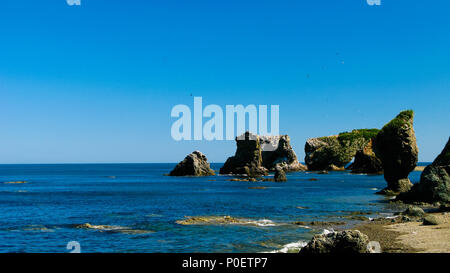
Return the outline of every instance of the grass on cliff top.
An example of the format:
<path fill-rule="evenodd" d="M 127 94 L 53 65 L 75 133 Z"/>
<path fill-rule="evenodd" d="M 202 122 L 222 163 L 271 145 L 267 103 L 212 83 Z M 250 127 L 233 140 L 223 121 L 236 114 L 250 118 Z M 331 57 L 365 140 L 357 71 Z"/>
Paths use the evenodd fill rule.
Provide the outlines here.
<path fill-rule="evenodd" d="M 368 140 L 369 140 L 373 138 L 377 135 L 380 130 L 378 129 L 355 129 L 357 130 L 353 130 L 350 132 L 343 132 L 338 135 L 338 140 L 341 141 L 349 141 L 351 142 L 357 139 L 365 138 L 363 139 Z"/>
<path fill-rule="evenodd" d="M 412 122 L 414 115 L 414 111 L 412 110 L 407 110 L 400 112 L 396 117 L 383 127 L 383 129 L 386 128 L 399 128 L 405 125 L 406 124 L 410 124 L 408 125 L 412 126 Z"/>

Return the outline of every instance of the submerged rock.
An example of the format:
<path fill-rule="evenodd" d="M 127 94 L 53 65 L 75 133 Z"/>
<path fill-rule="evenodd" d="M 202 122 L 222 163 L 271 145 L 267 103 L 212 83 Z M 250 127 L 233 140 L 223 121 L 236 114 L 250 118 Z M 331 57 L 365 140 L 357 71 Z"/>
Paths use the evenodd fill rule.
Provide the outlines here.
<path fill-rule="evenodd" d="M 381 159 L 382 164 L 384 171 L 384 176 L 388 186 L 380 193 L 387 192 L 398 193 L 408 191 L 412 185 L 408 177 L 409 173 L 414 170 L 418 161 L 418 146 L 417 148 L 415 133 L 413 127 L 413 121 L 414 113 L 411 109 L 400 113 L 392 120 L 382 128 L 382 129 L 375 137 L 373 146 L 376 156 Z"/>
<path fill-rule="evenodd" d="M 131 234 L 129 235 L 139 234 L 154 233 L 154 231 L 148 230 L 134 229 L 127 227 L 120 226 L 100 225 L 94 225 L 87 223 L 83 224 L 79 224 L 73 225 L 74 228 L 81 229 L 89 229 L 96 230 L 102 232 L 116 233 Z"/>
<path fill-rule="evenodd" d="M 378 129 L 361 129 L 350 132 L 345 132 L 338 135 L 308 139 L 305 145 L 305 161 L 309 170 L 315 171 L 328 170 L 344 170 L 347 165 L 352 161 L 358 151 L 362 150 L 378 132 Z"/>
<path fill-rule="evenodd" d="M 420 182 L 415 184 L 410 191 L 400 194 L 396 199 L 407 203 L 420 202 L 433 203 L 437 202 L 444 203 L 450 203 L 450 138 L 441 153 L 432 164 L 426 167 L 422 173 L 421 176 Z"/>
<path fill-rule="evenodd" d="M 373 140 L 371 139 L 367 145 L 361 150 L 356 153 L 355 157 L 354 162 L 348 169 L 350 169 L 352 173 L 378 174 L 380 174 L 383 172 L 382 161 L 377 157 L 373 151 Z"/>
<path fill-rule="evenodd" d="M 229 216 L 197 216 L 195 217 L 185 217 L 185 219 L 181 220 L 177 220 L 176 223 L 182 225 L 207 225 L 228 224 L 238 224 L 243 222 L 242 220 Z"/>
<path fill-rule="evenodd" d="M 185 216 L 185 219 L 177 220 L 176 223 L 182 225 L 238 225 L 261 226 L 275 226 L 276 224 L 270 220 L 264 219 L 256 220 L 241 218 L 236 218 L 229 216 L 197 216 L 191 217 Z"/>
<path fill-rule="evenodd" d="M 292 223 L 295 225 L 306 226 L 330 227 L 335 226 L 345 225 L 348 223 L 341 221 L 313 221 L 307 222 L 301 221 L 297 221 Z"/>
<path fill-rule="evenodd" d="M 26 181 L 10 181 L 6 182 L 2 182 L 5 184 L 25 184 L 29 182 Z"/>
<path fill-rule="evenodd" d="M 210 167 L 210 165 L 207 160 L 206 156 L 199 151 L 194 151 L 194 152 L 186 156 L 184 160 L 177 164 L 175 168 L 170 172 L 169 176 L 208 176 L 215 175 L 214 171 Z"/>
<path fill-rule="evenodd" d="M 343 253 L 347 254 L 356 253 L 368 253 L 368 248 L 369 240 L 368 236 L 364 234 L 357 230 L 344 230 L 346 231 L 335 232 L 319 235 L 315 235 L 311 241 L 304 247 L 300 250 L 299 254 L 320 254 L 325 253 L 338 254 Z"/>
<path fill-rule="evenodd" d="M 277 169 L 276 169 L 274 177 L 274 181 L 277 182 L 283 182 L 287 181 L 286 175 L 284 171 L 282 171 L 284 170 L 279 168 Z"/>

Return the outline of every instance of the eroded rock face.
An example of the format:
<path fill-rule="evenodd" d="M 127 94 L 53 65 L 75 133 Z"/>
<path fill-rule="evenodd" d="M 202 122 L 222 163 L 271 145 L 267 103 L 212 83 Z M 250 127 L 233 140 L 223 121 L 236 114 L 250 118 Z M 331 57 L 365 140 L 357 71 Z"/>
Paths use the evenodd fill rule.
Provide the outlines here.
<path fill-rule="evenodd" d="M 300 250 L 299 254 L 321 254 L 326 253 L 337 254 L 346 253 L 344 254 L 359 253 L 367 253 L 368 251 L 367 246 L 369 242 L 368 236 L 364 234 L 357 230 L 344 230 L 346 231 L 335 232 L 319 235 L 315 235 L 311 241 L 304 247 Z"/>
<path fill-rule="evenodd" d="M 260 140 L 262 152 L 262 165 L 269 170 L 272 171 L 276 170 L 279 167 L 286 172 L 305 171 L 307 168 L 298 161 L 296 154 L 290 144 L 290 137 L 287 135 L 281 135 L 279 136 L 260 136 Z"/>
<path fill-rule="evenodd" d="M 420 182 L 415 184 L 409 191 L 399 195 L 396 199 L 408 203 L 417 202 L 436 203 L 434 202 L 446 203 L 450 203 L 450 138 L 441 153 L 431 165 L 427 166 L 423 172 L 422 171 Z"/>
<path fill-rule="evenodd" d="M 378 129 L 360 129 L 349 132 L 345 132 L 338 135 L 308 139 L 305 145 L 305 161 L 309 170 L 317 171 L 328 170 L 344 170 L 346 165 L 350 163 L 355 156 L 357 152 L 363 150 L 364 148 L 374 136 L 378 133 Z"/>
<path fill-rule="evenodd" d="M 381 160 L 377 157 L 373 151 L 373 140 L 370 140 L 368 144 L 361 150 L 356 153 L 355 157 L 354 162 L 348 169 L 353 173 L 375 174 L 379 174 L 383 173 L 383 169 Z"/>
<path fill-rule="evenodd" d="M 266 175 L 268 174 L 268 170 L 262 166 L 262 162 L 261 145 L 259 136 L 248 132 L 247 131 L 244 136 L 236 137 L 237 149 L 234 156 L 228 158 L 224 165 L 220 170 L 220 174 L 236 174 L 247 175 L 252 177 Z"/>
<path fill-rule="evenodd" d="M 409 173 L 414 170 L 418 161 L 418 146 L 417 148 L 415 133 L 413 127 L 413 119 L 414 113 L 410 110 L 402 112 L 395 118 L 385 125 L 375 138 L 373 147 L 376 155 L 381 160 L 384 171 L 384 176 L 388 186 L 380 193 L 387 192 L 397 193 L 409 191 L 412 185 L 408 177 Z"/>
<path fill-rule="evenodd" d="M 205 155 L 199 151 L 194 151 L 194 152 L 186 156 L 184 160 L 177 164 L 175 168 L 170 172 L 169 176 L 208 176 L 215 175 L 214 171 L 210 168 L 210 164 L 209 164 Z"/>
<path fill-rule="evenodd" d="M 293 171 L 302 171 L 306 170 L 306 167 L 298 162 L 297 157 L 290 144 L 290 139 L 288 135 L 276 136 L 259 136 L 246 132 L 244 135 L 236 138 L 237 149 L 235 155 L 228 158 L 224 165 L 220 170 L 220 174 L 242 174 L 254 177 L 255 176 L 260 176 L 267 175 L 269 171 L 275 171 L 275 169 L 280 168 L 286 172 Z"/>

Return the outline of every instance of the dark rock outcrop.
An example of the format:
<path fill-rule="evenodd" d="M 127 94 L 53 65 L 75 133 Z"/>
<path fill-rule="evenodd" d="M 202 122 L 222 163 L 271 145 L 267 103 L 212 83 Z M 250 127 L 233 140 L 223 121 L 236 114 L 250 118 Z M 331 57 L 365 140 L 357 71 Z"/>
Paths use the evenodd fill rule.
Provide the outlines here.
<path fill-rule="evenodd" d="M 373 140 L 370 140 L 368 144 L 361 150 L 356 153 L 355 157 L 354 162 L 348 169 L 353 173 L 377 174 L 383 173 L 383 169 L 381 160 L 377 157 L 373 151 Z"/>
<path fill-rule="evenodd" d="M 214 171 L 210 168 L 210 164 L 207 161 L 206 156 L 199 151 L 194 151 L 194 152 L 186 156 L 184 160 L 177 164 L 175 168 L 170 172 L 169 176 L 208 176 L 215 175 Z"/>
<path fill-rule="evenodd" d="M 450 203 L 450 138 L 441 153 L 431 165 L 427 166 L 423 172 L 422 171 L 420 182 L 415 184 L 410 191 L 400 194 L 396 199 L 407 203 L 420 202 L 433 203 L 437 202 L 447 204 L 445 203 Z"/>
<path fill-rule="evenodd" d="M 408 191 L 412 185 L 408 177 L 409 173 L 414 170 L 418 161 L 418 146 L 417 148 L 415 133 L 413 127 L 413 120 L 414 112 L 410 110 L 400 112 L 396 117 L 383 127 L 381 131 L 375 137 L 373 146 L 376 156 L 381 159 L 384 171 L 384 177 L 388 185 L 381 193 L 391 193 L 395 194 Z"/>
<path fill-rule="evenodd" d="M 252 134 L 250 132 L 246 132 L 244 136 L 236 137 L 237 149 L 234 156 L 228 158 L 224 165 L 220 170 L 220 174 L 233 174 L 246 175 L 252 177 L 267 175 L 268 174 L 268 170 L 262 166 L 262 153 L 260 139 L 258 135 Z"/>
<path fill-rule="evenodd" d="M 279 168 L 277 168 L 274 175 L 274 181 L 277 182 L 283 182 L 287 181 L 286 175 L 283 169 Z"/>
<path fill-rule="evenodd" d="M 296 171 L 302 171 L 307 170 L 305 166 L 299 163 L 297 157 L 290 144 L 290 139 L 288 135 L 274 136 L 260 136 L 247 132 L 243 135 L 236 138 L 237 149 L 235 155 L 228 158 L 224 165 L 220 170 L 220 174 L 228 174 L 247 175 L 253 177 L 267 175 L 269 171 L 274 171 L 278 168 L 282 168 L 285 172 Z"/>
<path fill-rule="evenodd" d="M 368 248 L 369 240 L 368 236 L 364 234 L 357 230 L 344 230 L 346 231 L 335 232 L 319 235 L 315 235 L 311 241 L 304 247 L 300 250 L 299 254 L 319 254 L 326 253 L 337 254 L 368 253 Z"/>
<path fill-rule="evenodd" d="M 315 171 L 328 170 L 345 170 L 345 168 L 352 160 L 355 156 L 357 152 L 363 150 L 364 148 L 374 136 L 378 133 L 379 129 L 360 129 L 349 132 L 345 132 L 338 135 L 308 139 L 305 145 L 305 161 L 309 170 Z"/>

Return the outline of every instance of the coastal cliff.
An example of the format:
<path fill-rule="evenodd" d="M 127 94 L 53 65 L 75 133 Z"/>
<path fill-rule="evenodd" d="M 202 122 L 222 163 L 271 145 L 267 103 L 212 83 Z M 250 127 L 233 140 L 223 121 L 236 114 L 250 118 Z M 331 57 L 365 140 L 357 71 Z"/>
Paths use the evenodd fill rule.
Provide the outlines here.
<path fill-rule="evenodd" d="M 357 153 L 359 151 L 363 150 L 364 148 L 379 131 L 378 129 L 358 129 L 350 132 L 346 132 L 331 136 L 325 137 L 312 138 L 308 139 L 305 145 L 305 162 L 309 170 L 317 171 L 328 170 L 345 170 L 345 167 L 350 163 Z"/>

